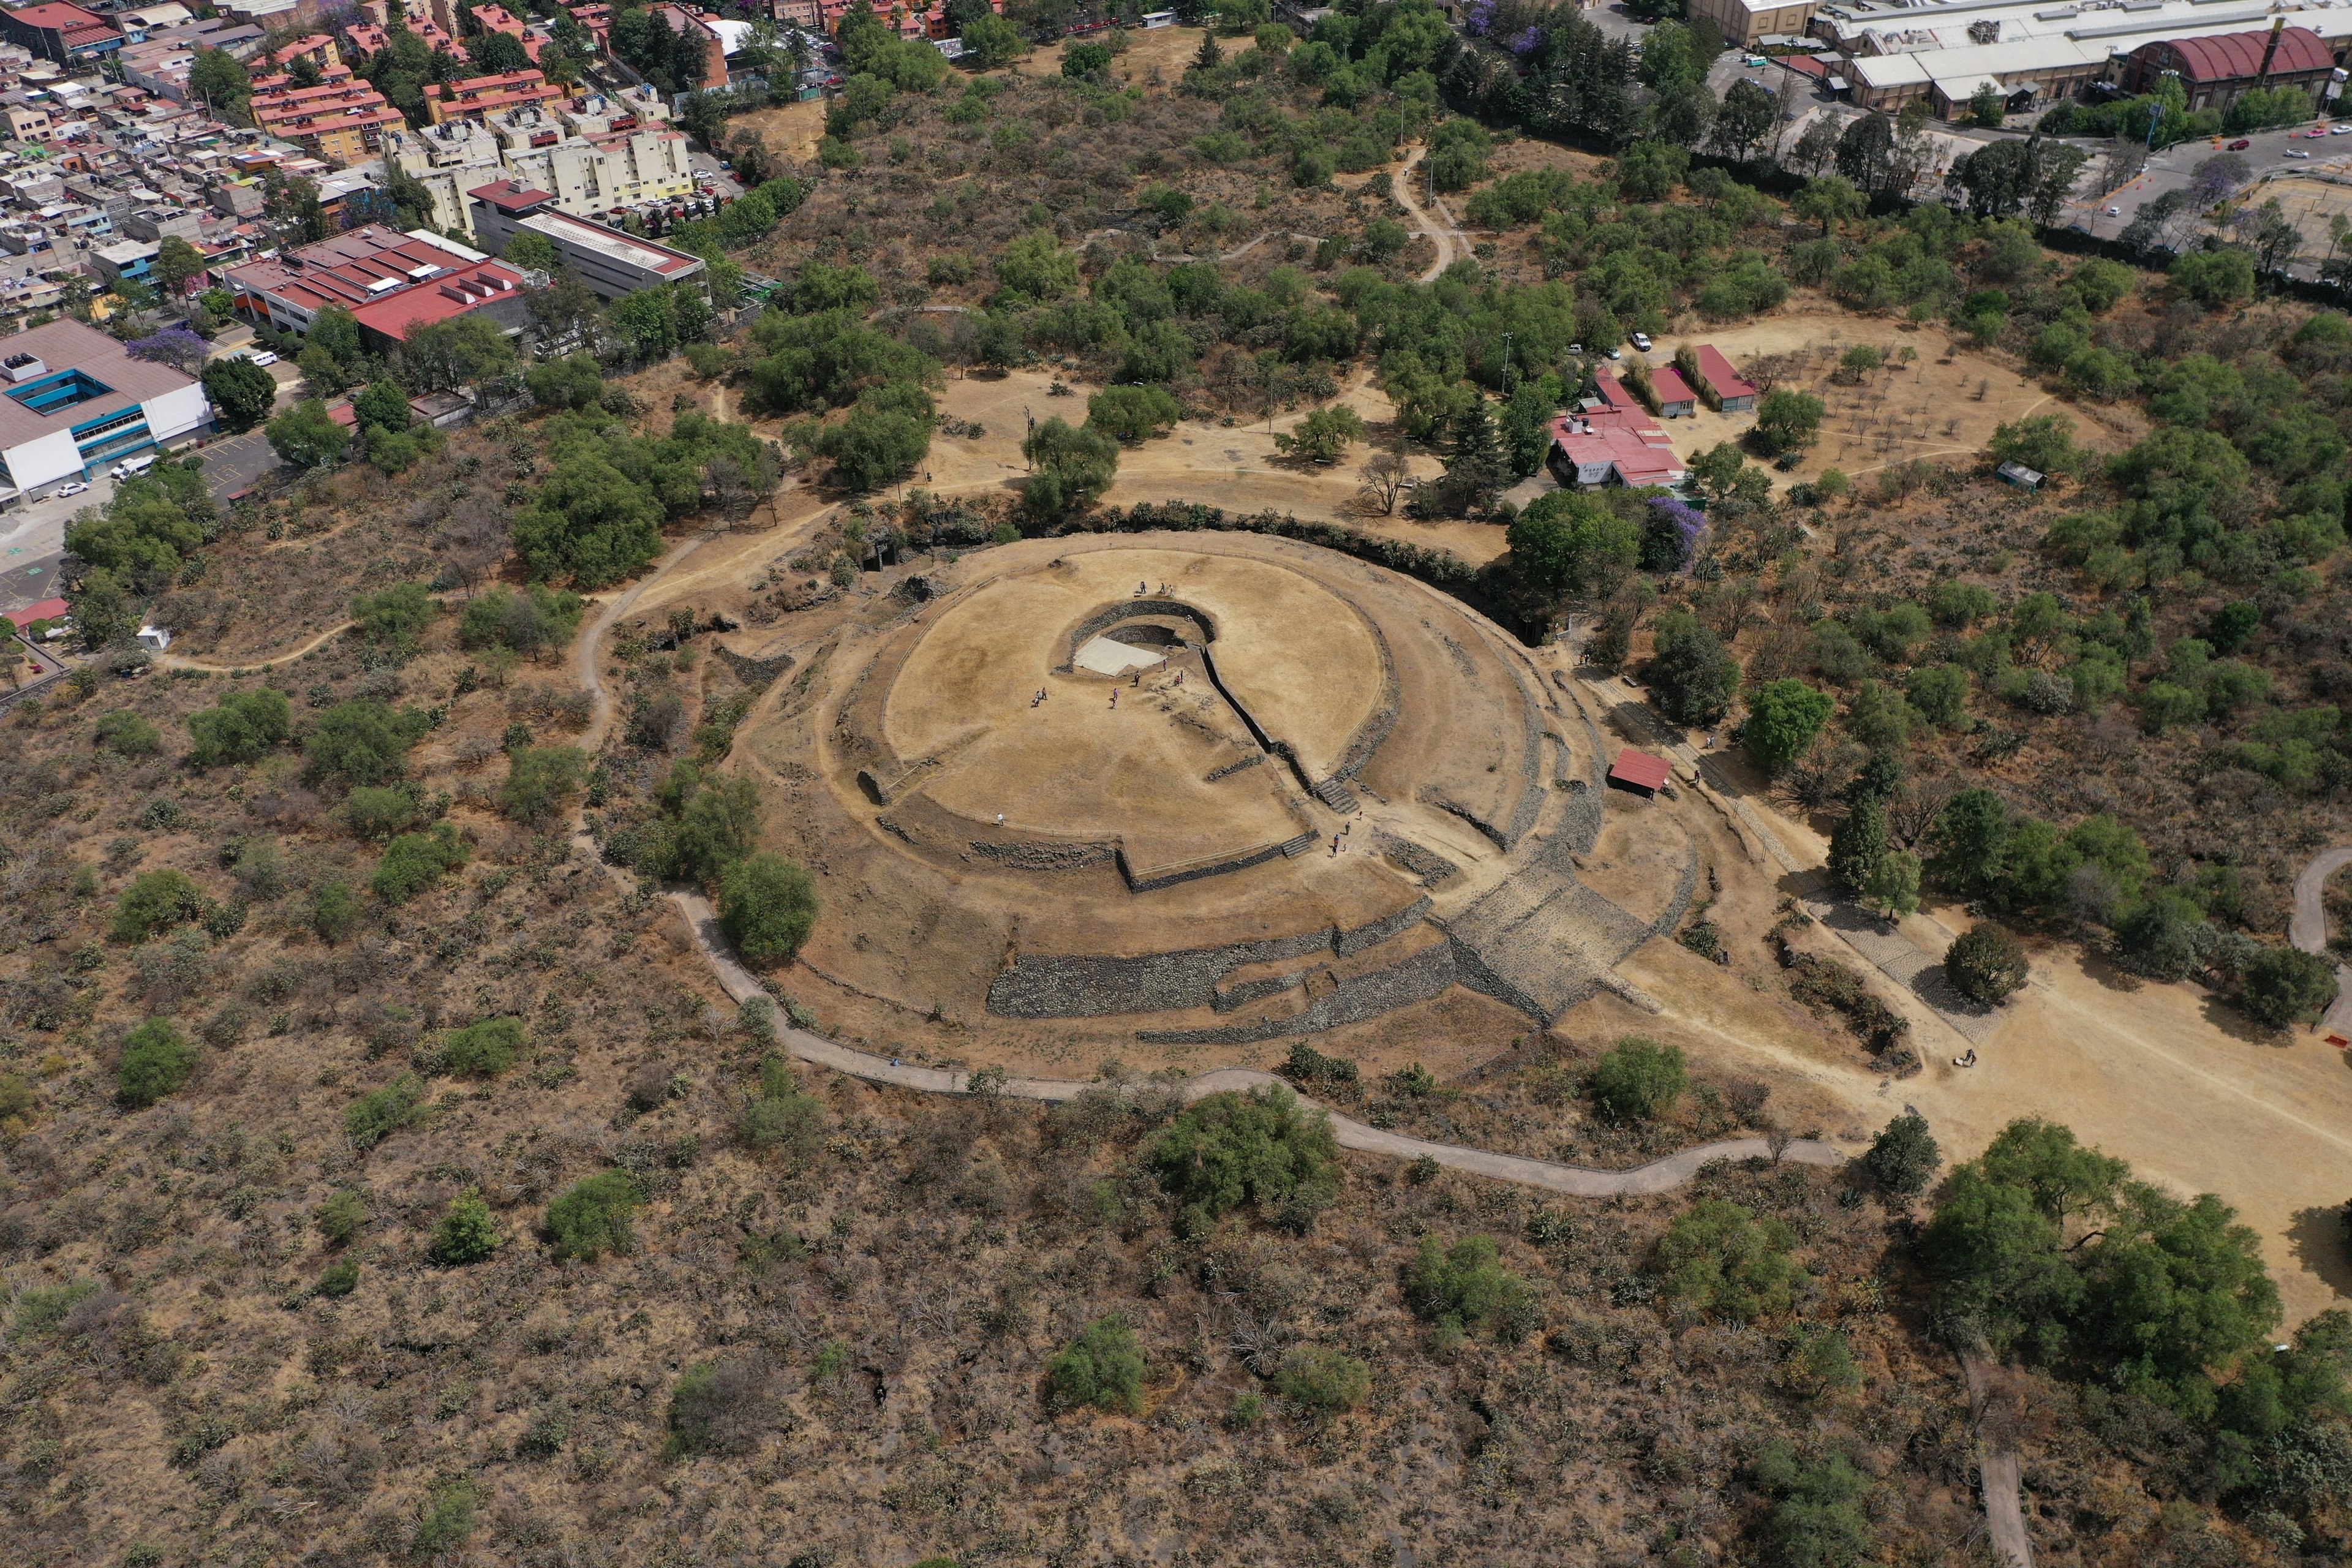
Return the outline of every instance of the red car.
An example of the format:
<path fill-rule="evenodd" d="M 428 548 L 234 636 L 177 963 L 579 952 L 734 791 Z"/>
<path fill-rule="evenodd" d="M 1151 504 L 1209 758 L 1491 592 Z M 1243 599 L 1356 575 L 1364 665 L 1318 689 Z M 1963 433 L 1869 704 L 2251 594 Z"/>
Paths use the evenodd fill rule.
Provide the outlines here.
<path fill-rule="evenodd" d="M 2228 144 L 2228 151 L 2235 152 L 2248 150 L 2252 144 L 2250 139 L 2242 138 Z"/>

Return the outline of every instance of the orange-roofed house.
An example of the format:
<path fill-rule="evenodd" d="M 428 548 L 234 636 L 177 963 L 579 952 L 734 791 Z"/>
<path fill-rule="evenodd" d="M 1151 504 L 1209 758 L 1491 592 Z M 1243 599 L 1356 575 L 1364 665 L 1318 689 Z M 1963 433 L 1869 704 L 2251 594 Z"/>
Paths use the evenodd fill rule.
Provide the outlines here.
<path fill-rule="evenodd" d="M 373 87 L 356 79 L 309 89 L 283 88 L 253 100 L 249 109 L 256 124 L 269 134 L 295 143 L 323 162 L 336 167 L 347 167 L 373 157 L 381 147 L 383 131 L 404 124 L 404 118 Z"/>
<path fill-rule="evenodd" d="M 1596 379 L 1596 392 L 1554 422 L 1550 466 L 1563 484 L 1592 486 L 1614 482 L 1631 486 L 1672 486 L 1687 477 L 1687 471 L 1666 436 L 1631 392 L 1613 376 L 1603 374 Z"/>

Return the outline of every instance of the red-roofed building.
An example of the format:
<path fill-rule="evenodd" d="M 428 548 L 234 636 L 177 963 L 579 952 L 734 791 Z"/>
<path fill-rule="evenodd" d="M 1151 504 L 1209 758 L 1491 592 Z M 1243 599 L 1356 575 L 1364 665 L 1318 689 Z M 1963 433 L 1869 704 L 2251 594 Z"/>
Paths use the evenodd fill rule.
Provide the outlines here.
<path fill-rule="evenodd" d="M 2289 26 L 2273 36 L 2266 29 L 2219 36 L 2146 43 L 2132 52 L 2123 67 L 2121 80 L 2126 92 L 2154 92 L 2165 75 L 2178 73 L 2190 110 L 2226 108 L 2256 86 L 2271 89 L 2292 86 L 2310 90 L 2326 84 L 2336 65 L 2327 43 L 2309 28 Z"/>
<path fill-rule="evenodd" d="M 1651 376 L 1653 390 L 1659 404 L 1661 416 L 1668 419 L 1693 416 L 1696 410 L 1697 396 L 1674 366 L 1655 368 Z"/>
<path fill-rule="evenodd" d="M 429 89 L 424 103 L 429 123 L 439 124 L 460 119 L 478 121 L 493 112 L 560 100 L 565 89 L 548 82 L 541 71 L 532 70 L 463 79 Z"/>
<path fill-rule="evenodd" d="M 1612 376 L 1604 374 L 1596 379 L 1596 395 L 1584 400 L 1553 424 L 1551 467 L 1562 483 L 1587 486 L 1615 482 L 1630 486 L 1669 486 L 1681 481 L 1688 473 L 1666 436 L 1631 392 Z"/>
<path fill-rule="evenodd" d="M 5 612 L 5 617 L 19 633 L 33 621 L 53 621 L 64 618 L 69 615 L 68 602 L 62 598 L 49 598 L 21 609 Z"/>
<path fill-rule="evenodd" d="M 486 32 L 501 33 L 515 38 L 522 45 L 528 58 L 537 65 L 544 41 L 541 37 L 529 33 L 520 20 L 499 5 L 485 5 L 474 8 L 473 13 L 476 21 Z"/>
<path fill-rule="evenodd" d="M 486 247 L 503 252 L 515 234 L 528 229 L 552 243 L 563 265 L 607 300 L 663 284 L 693 281 L 707 289 L 706 266 L 698 257 L 578 218 L 557 209 L 553 194 L 508 179 L 477 187 L 468 193 L 470 228 Z"/>
<path fill-rule="evenodd" d="M 1754 408 L 1758 394 L 1755 387 L 1739 377 L 1727 360 L 1712 344 L 1701 344 L 1696 351 L 1697 368 L 1701 384 L 1719 410 L 1726 413 L 1747 412 Z"/>
<path fill-rule="evenodd" d="M 346 310 L 358 321 L 369 347 L 382 353 L 401 343 L 416 326 L 446 320 L 489 305 L 503 325 L 520 325 L 521 275 L 511 267 L 423 233 L 406 234 L 373 224 L 266 261 L 230 268 L 225 278 L 238 315 L 283 331 L 308 332 L 320 310 L 331 307 Z"/>
<path fill-rule="evenodd" d="M 61 2 L 34 5 L 0 12 L 0 37 L 58 65 L 80 64 L 121 50 L 127 40 L 123 32 L 106 17 Z"/>
<path fill-rule="evenodd" d="M 313 34 L 295 39 L 254 61 L 253 68 L 257 72 L 289 68 L 296 58 L 307 57 L 323 69 L 336 61 L 332 40 L 325 34 Z"/>
<path fill-rule="evenodd" d="M 294 142 L 328 164 L 343 168 L 370 158 L 380 149 L 384 130 L 404 124 L 404 118 L 373 87 L 353 79 L 311 88 L 279 87 L 251 100 L 250 110 L 255 123 L 269 134 Z M 337 67 L 348 78 L 347 68 Z"/>
<path fill-rule="evenodd" d="M 1630 748 L 1622 749 L 1609 772 L 1608 781 L 1611 785 L 1650 798 L 1668 783 L 1672 768 L 1665 759 Z"/>

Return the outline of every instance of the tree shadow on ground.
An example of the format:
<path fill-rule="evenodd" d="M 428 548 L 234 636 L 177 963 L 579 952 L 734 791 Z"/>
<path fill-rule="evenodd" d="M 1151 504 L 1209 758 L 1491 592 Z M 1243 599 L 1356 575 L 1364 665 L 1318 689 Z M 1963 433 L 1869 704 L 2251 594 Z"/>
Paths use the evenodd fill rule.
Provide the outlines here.
<path fill-rule="evenodd" d="M 2340 1296 L 2352 1297 L 2352 1245 L 2347 1245 L 2344 1209 L 2337 1206 L 2316 1206 L 2295 1212 L 2286 1236 L 2297 1263 L 2326 1282 Z"/>
<path fill-rule="evenodd" d="M 2221 996 L 2209 994 L 2201 1003 L 2200 1013 L 2209 1026 L 2230 1038 L 2246 1044 L 2280 1049 L 2292 1043 L 2292 1036 L 2285 1032 L 2272 1029 L 2255 1021 Z"/>

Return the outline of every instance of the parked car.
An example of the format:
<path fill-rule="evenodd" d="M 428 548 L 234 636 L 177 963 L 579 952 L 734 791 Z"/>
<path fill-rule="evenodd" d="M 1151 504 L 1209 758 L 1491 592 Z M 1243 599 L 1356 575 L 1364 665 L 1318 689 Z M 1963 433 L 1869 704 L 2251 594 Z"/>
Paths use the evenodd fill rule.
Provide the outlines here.
<path fill-rule="evenodd" d="M 2299 134 L 2308 139 L 2314 139 L 2325 137 L 2327 133 L 2326 130 L 2322 127 L 2316 127 Z"/>
<path fill-rule="evenodd" d="M 72 481 L 59 487 L 53 493 L 55 497 L 60 499 L 80 494 L 86 492 L 89 488 L 89 484 L 79 481 Z"/>
<path fill-rule="evenodd" d="M 245 351 L 238 356 L 247 359 L 257 366 L 266 368 L 278 363 L 278 356 L 273 352 L 265 351 Z"/>
<path fill-rule="evenodd" d="M 2352 122 L 2346 122 L 2334 125 L 2329 128 L 2329 134 L 2333 136 L 2352 133 Z"/>
<path fill-rule="evenodd" d="M 2289 158 L 2308 160 L 2312 155 L 2309 152 L 2298 149 L 2287 149 L 2283 155 Z"/>
<path fill-rule="evenodd" d="M 2109 216 L 2121 216 L 2121 210 L 2119 206 L 2111 205 L 2105 208 L 2105 215 Z"/>
<path fill-rule="evenodd" d="M 2248 150 L 2252 145 L 2251 139 L 2242 138 L 2229 143 L 2226 150 L 2235 152 Z"/>
<path fill-rule="evenodd" d="M 1651 350 L 1653 346 L 1652 341 L 1646 333 L 1637 331 L 1632 334 L 1633 344 L 1637 350 L 1645 353 Z"/>
<path fill-rule="evenodd" d="M 1606 353 L 1606 358 L 1612 361 L 1618 361 L 1622 359 L 1622 349 L 1616 347 L 1611 347 Z"/>

